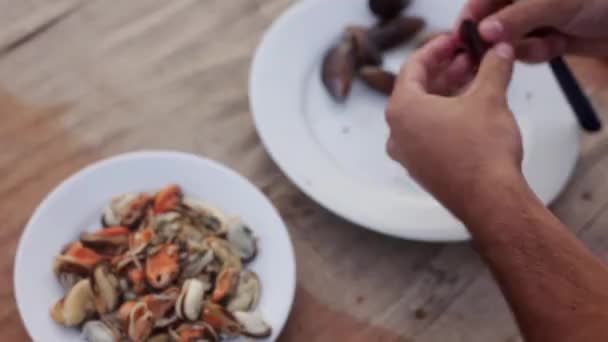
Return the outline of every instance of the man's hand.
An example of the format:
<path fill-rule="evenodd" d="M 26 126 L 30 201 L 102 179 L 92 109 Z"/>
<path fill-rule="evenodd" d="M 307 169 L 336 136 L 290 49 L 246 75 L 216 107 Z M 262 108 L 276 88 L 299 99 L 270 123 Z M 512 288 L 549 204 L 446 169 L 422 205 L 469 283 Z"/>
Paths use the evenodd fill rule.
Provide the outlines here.
<path fill-rule="evenodd" d="M 608 19 L 608 1 L 602 0 L 469 0 L 463 11 L 461 18 L 470 18 L 481 22 L 480 31 L 484 39 L 493 43 L 508 41 L 515 44 L 517 57 L 528 62 L 545 62 L 555 57 L 566 53 L 600 57 L 608 55 L 608 31 L 605 24 Z"/>
<path fill-rule="evenodd" d="M 463 204 L 473 202 L 475 194 L 481 189 L 486 189 L 499 178 L 511 180 L 521 177 L 522 147 L 520 132 L 506 101 L 506 92 L 512 75 L 514 60 L 513 47 L 502 42 L 487 53 L 476 76 L 470 83 L 453 84 L 473 72 L 462 55 L 453 60 L 458 43 L 448 37 L 441 37 L 428 44 L 408 60 L 401 72 L 386 114 L 391 131 L 387 148 L 390 156 L 401 163 L 418 181 L 449 209 L 459 216 L 465 215 Z M 460 93 L 452 98 L 442 95 Z"/>

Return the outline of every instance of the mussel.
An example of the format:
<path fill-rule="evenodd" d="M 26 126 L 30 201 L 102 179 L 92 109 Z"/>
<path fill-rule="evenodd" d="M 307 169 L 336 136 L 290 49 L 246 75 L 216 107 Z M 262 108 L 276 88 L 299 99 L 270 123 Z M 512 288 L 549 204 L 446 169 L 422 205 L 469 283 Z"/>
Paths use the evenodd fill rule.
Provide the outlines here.
<path fill-rule="evenodd" d="M 371 28 L 369 31 L 369 36 L 372 42 L 382 51 L 386 51 L 404 43 L 413 38 L 418 32 L 424 28 L 425 24 L 425 20 L 419 17 L 400 16 L 390 20 L 383 25 Z"/>
<path fill-rule="evenodd" d="M 360 69 L 359 74 L 361 78 L 367 85 L 376 90 L 386 95 L 390 96 L 394 88 L 396 81 L 396 75 L 388 71 L 382 69 L 378 67 L 371 66 L 367 66 Z"/>
<path fill-rule="evenodd" d="M 325 55 L 322 66 L 322 80 L 325 87 L 333 98 L 339 102 L 343 102 L 349 94 L 352 83 L 354 77 L 357 64 L 357 59 L 356 42 L 353 35 L 345 34 L 337 45 L 333 46 Z"/>
<path fill-rule="evenodd" d="M 369 7 L 372 12 L 382 20 L 390 19 L 394 17 L 399 15 L 409 4 L 411 0 L 369 0 Z"/>

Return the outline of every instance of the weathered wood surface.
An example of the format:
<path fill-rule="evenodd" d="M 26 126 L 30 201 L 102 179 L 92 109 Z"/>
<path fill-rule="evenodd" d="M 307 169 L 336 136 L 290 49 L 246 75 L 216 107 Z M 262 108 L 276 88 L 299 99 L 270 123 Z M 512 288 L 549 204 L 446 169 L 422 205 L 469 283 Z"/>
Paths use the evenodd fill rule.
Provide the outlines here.
<path fill-rule="evenodd" d="M 282 213 L 290 228 L 297 254 L 298 286 L 294 309 L 280 341 L 520 341 L 519 335 L 505 304 L 489 274 L 469 244 L 441 245 L 401 241 L 366 231 L 332 215 L 299 192 L 272 163 L 256 135 L 248 108 L 247 86 L 249 66 L 253 51 L 265 28 L 289 5 L 290 0 L 141 0 L 119 1 L 97 0 L 0 0 L 0 192 L 1 196 L 0 265 L 5 280 L 0 284 L 0 330 L 5 341 L 28 340 L 14 305 L 12 282 L 13 258 L 21 230 L 32 211 L 45 194 L 67 176 L 93 161 L 125 151 L 159 148 L 184 150 L 214 158 L 239 171 L 262 188 Z M 584 138 L 583 155 L 572 182 L 553 207 L 556 213 L 600 255 L 608 259 L 608 180 L 608 136 L 604 133 Z M 608 120 L 608 64 L 575 59 L 575 64 L 603 114 Z"/>

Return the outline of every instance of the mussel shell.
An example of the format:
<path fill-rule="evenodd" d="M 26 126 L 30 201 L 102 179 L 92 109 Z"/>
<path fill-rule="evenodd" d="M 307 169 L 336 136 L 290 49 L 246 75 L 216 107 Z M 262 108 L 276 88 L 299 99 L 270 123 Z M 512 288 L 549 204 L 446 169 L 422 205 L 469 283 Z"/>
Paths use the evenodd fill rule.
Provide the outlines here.
<path fill-rule="evenodd" d="M 411 0 L 369 0 L 369 7 L 372 12 L 381 19 L 384 20 L 392 18 L 400 14 L 409 4 Z"/>
<path fill-rule="evenodd" d="M 194 321 L 199 319 L 205 294 L 206 288 L 204 284 L 199 279 L 187 279 L 184 283 L 176 303 L 176 313 L 179 318 Z"/>
<path fill-rule="evenodd" d="M 137 199 L 138 195 L 137 193 L 126 193 L 117 196 L 111 199 L 104 209 L 101 219 L 102 226 L 106 227 L 113 226 L 117 226 L 121 224 L 122 218 L 125 215 L 129 208 L 129 206 L 133 201 Z"/>
<path fill-rule="evenodd" d="M 84 232 L 80 234 L 80 241 L 82 245 L 104 255 L 120 255 L 129 248 L 129 233 L 111 235 L 103 234 L 111 229 L 116 229 L 121 227 L 114 227 L 102 232 L 92 233 Z M 121 229 L 127 229 L 126 227 Z"/>
<path fill-rule="evenodd" d="M 232 218 L 228 224 L 227 239 L 238 253 L 243 261 L 246 262 L 253 260 L 257 253 L 257 239 L 251 229 L 239 218 Z"/>
<path fill-rule="evenodd" d="M 114 311 L 118 304 L 120 299 L 119 284 L 119 280 L 111 271 L 109 263 L 104 262 L 95 266 L 90 278 L 91 287 L 94 297 L 95 306 L 99 314 L 102 315 Z"/>
<path fill-rule="evenodd" d="M 180 275 L 180 256 L 181 252 L 179 247 L 174 244 L 167 244 L 155 253 L 149 255 L 146 260 L 145 271 L 146 279 L 148 284 L 155 289 L 160 290 L 167 288 Z"/>
<path fill-rule="evenodd" d="M 147 307 L 145 303 L 139 302 L 132 307 L 129 314 L 128 325 L 128 330 L 127 330 L 129 338 L 134 341 L 143 341 L 147 339 L 151 334 L 154 328 L 155 323 L 155 319 L 153 314 Z"/>
<path fill-rule="evenodd" d="M 208 324 L 217 332 L 229 337 L 233 337 L 241 335 L 242 330 L 241 326 L 232 313 L 231 313 L 220 305 L 209 302 L 206 302 L 203 311 L 203 321 Z"/>
<path fill-rule="evenodd" d="M 402 44 L 413 38 L 425 25 L 425 19 L 418 17 L 397 17 L 380 26 L 375 27 L 369 30 L 369 36 L 372 42 L 382 51 L 388 50 Z"/>
<path fill-rule="evenodd" d="M 392 94 L 396 81 L 397 76 L 391 72 L 382 69 L 378 67 L 371 66 L 367 66 L 360 69 L 359 74 L 361 78 L 367 85 L 376 90 L 384 94 L 389 96 Z"/>
<path fill-rule="evenodd" d="M 239 276 L 238 284 L 234 293 L 227 303 L 226 307 L 230 312 L 241 311 L 248 311 L 256 307 L 260 297 L 261 291 L 261 283 L 259 278 L 255 272 L 248 270 L 242 270 Z"/>
<path fill-rule="evenodd" d="M 89 342 L 116 342 L 121 340 L 121 335 L 120 331 L 115 328 L 110 326 L 104 322 L 100 320 L 93 320 L 85 323 L 82 328 L 82 333 L 81 335 L 83 339 Z"/>
<path fill-rule="evenodd" d="M 489 45 L 483 39 L 480 34 L 477 23 L 471 20 L 464 20 L 461 25 L 459 31 L 462 40 L 464 41 L 466 50 L 476 64 L 479 64 L 489 47 Z"/>
<path fill-rule="evenodd" d="M 233 313 L 234 317 L 241 326 L 241 332 L 243 335 L 255 338 L 266 338 L 272 334 L 272 329 L 270 325 L 264 321 L 262 315 L 258 312 L 246 312 L 238 311 Z"/>
<path fill-rule="evenodd" d="M 182 210 L 188 217 L 192 219 L 194 225 L 207 231 L 217 235 L 221 235 L 225 233 L 226 216 L 224 212 L 218 208 L 205 202 L 189 197 L 185 197 L 183 200 L 183 205 Z"/>
<path fill-rule="evenodd" d="M 338 102 L 343 102 L 347 97 L 350 91 L 357 64 L 356 42 L 352 35 L 346 34 L 342 38 L 338 44 L 330 48 L 323 59 L 321 79 L 325 87 L 331 96 Z"/>
<path fill-rule="evenodd" d="M 51 308 L 51 317 L 58 323 L 67 326 L 77 326 L 90 316 L 95 312 L 93 292 L 92 291 L 89 279 L 82 279 L 68 291 L 68 293 Z"/>
<path fill-rule="evenodd" d="M 356 53 L 357 65 L 359 67 L 367 65 L 381 65 L 383 59 L 380 50 L 372 41 L 366 28 L 361 26 L 349 26 L 346 30 L 347 34 L 351 35 L 354 39 L 356 48 L 355 49 Z"/>
<path fill-rule="evenodd" d="M 194 323 L 184 323 L 179 326 L 176 330 L 170 330 L 170 334 L 174 341 L 185 342 L 196 342 L 200 341 L 215 342 L 219 342 L 220 338 L 217 332 L 208 324 L 204 322 L 198 322 Z"/>

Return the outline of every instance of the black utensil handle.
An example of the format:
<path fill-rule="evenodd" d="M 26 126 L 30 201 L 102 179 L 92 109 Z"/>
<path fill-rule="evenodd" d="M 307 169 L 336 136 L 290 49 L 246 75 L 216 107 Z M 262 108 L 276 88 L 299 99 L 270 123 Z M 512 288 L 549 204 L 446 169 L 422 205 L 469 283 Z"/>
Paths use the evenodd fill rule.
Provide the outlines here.
<path fill-rule="evenodd" d="M 602 124 L 597 114 L 593 108 L 588 98 L 584 93 L 574 75 L 562 57 L 558 57 L 550 61 L 550 65 L 553 72 L 559 83 L 561 88 L 573 109 L 582 128 L 590 132 L 596 132 L 602 129 Z"/>

